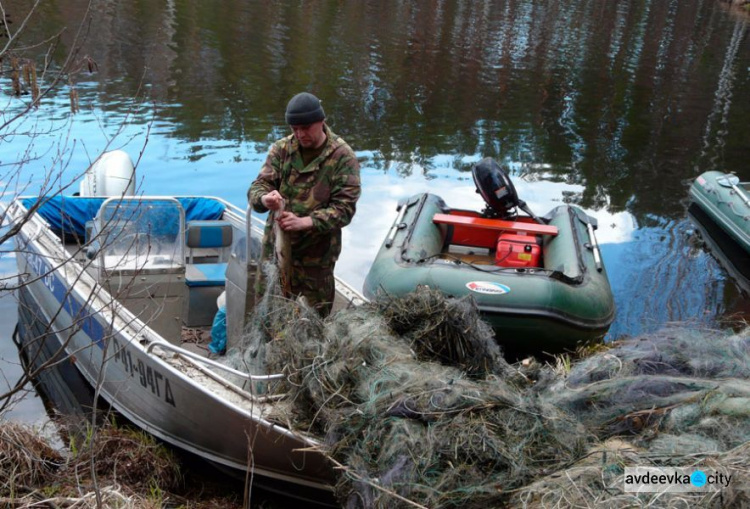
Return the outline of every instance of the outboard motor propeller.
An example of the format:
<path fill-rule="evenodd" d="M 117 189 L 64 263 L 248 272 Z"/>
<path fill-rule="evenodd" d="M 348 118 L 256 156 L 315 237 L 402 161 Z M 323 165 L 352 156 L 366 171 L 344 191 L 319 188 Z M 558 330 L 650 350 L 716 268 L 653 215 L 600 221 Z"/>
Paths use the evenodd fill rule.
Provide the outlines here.
<path fill-rule="evenodd" d="M 524 201 L 519 199 L 514 186 L 509 176 L 494 159 L 488 157 L 483 159 L 472 168 L 472 175 L 478 192 L 484 200 L 487 206 L 482 213 L 484 217 L 512 220 L 517 216 L 517 208 L 522 210 L 540 224 L 545 223 L 532 212 Z"/>

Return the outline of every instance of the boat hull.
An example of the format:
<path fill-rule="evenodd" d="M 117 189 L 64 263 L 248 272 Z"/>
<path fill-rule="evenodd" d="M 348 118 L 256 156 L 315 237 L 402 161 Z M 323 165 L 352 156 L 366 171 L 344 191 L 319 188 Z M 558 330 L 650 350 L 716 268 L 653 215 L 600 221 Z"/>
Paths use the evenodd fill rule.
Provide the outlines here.
<path fill-rule="evenodd" d="M 240 473 L 293 484 L 321 493 L 321 497 L 329 496 L 334 478 L 333 468 L 323 455 L 308 449 L 318 444 L 313 438 L 304 436 L 272 423 L 265 417 L 270 409 L 267 403 L 258 402 L 247 394 L 185 358 L 160 350 L 157 346 L 170 344 L 127 310 L 87 273 L 78 261 L 73 261 L 57 237 L 47 229 L 41 219 L 33 216 L 16 235 L 18 268 L 28 306 L 35 307 L 34 315 L 47 326 L 43 334 L 31 327 L 24 331 L 24 348 L 30 351 L 60 351 L 104 400 L 130 421 L 168 443 Z M 21 217 L 25 209 L 17 206 L 13 211 Z"/>
<path fill-rule="evenodd" d="M 49 334 L 49 325 L 41 315 L 29 291 L 24 286 L 17 290 L 18 309 L 17 342 L 20 358 L 26 372 L 34 374 L 33 383 L 50 415 L 90 417 L 95 404 L 93 391 L 90 385 L 82 376 L 65 352 L 57 338 L 46 338 Z"/>
<path fill-rule="evenodd" d="M 750 183 L 738 183 L 734 188 L 727 185 L 722 185 L 721 182 L 725 182 L 732 176 L 718 171 L 710 171 L 702 174 L 692 183 L 689 193 L 691 199 L 712 221 L 717 226 L 736 242 L 746 253 L 750 253 Z"/>
<path fill-rule="evenodd" d="M 615 310 L 612 293 L 604 266 L 599 271 L 592 249 L 586 222 L 590 220 L 580 209 L 567 206 L 558 207 L 549 214 L 549 224 L 558 228 L 560 233 L 555 237 L 546 237 L 542 247 L 545 268 L 509 268 L 453 261 L 440 255 L 446 243 L 451 243 L 451 231 L 432 222 L 434 214 L 450 212 L 442 200 L 434 195 L 425 194 L 412 197 L 393 238 L 384 242 L 365 280 L 364 293 L 369 298 L 384 298 L 405 295 L 421 285 L 436 289 L 450 297 L 471 296 L 476 302 L 482 316 L 494 329 L 499 343 L 509 352 L 544 352 L 555 353 L 574 348 L 579 344 L 599 340 L 604 336 L 614 318 Z"/>
<path fill-rule="evenodd" d="M 750 253 L 742 249 L 736 241 L 723 230 L 696 204 L 692 203 L 688 209 L 688 217 L 704 242 L 704 246 L 736 283 L 743 292 L 750 295 Z"/>

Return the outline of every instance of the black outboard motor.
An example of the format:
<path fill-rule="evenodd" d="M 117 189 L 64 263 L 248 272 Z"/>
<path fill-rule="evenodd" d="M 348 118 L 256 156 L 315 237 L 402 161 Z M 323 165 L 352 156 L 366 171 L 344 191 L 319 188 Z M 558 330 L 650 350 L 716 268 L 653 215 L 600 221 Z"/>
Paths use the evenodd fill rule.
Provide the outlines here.
<path fill-rule="evenodd" d="M 483 198 L 487 206 L 482 213 L 483 217 L 513 220 L 517 217 L 517 208 L 519 208 L 539 223 L 544 224 L 542 220 L 532 213 L 524 201 L 519 199 L 514 186 L 508 175 L 494 159 L 488 157 L 483 159 L 472 168 L 472 175 L 478 192 Z"/>

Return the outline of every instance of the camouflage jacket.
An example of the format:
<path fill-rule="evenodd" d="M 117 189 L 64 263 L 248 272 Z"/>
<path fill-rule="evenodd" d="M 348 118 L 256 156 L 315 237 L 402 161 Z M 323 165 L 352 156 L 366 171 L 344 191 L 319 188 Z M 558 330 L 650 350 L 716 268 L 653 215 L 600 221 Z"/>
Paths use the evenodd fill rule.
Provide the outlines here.
<path fill-rule="evenodd" d="M 324 128 L 327 136 L 326 145 L 321 154 L 305 167 L 296 137 L 290 135 L 274 143 L 258 176 L 252 184 L 248 192 L 248 200 L 256 212 L 267 212 L 261 201 L 261 196 L 275 189 L 286 199 L 286 209 L 300 217 L 309 216 L 314 221 L 312 230 L 288 233 L 291 243 L 293 265 L 325 267 L 333 267 L 341 251 L 341 228 L 349 224 L 356 210 L 356 203 L 361 193 L 359 164 L 353 151 L 345 141 L 330 130 L 326 124 Z M 273 255 L 272 214 L 268 215 L 263 240 L 263 259 L 270 259 Z"/>

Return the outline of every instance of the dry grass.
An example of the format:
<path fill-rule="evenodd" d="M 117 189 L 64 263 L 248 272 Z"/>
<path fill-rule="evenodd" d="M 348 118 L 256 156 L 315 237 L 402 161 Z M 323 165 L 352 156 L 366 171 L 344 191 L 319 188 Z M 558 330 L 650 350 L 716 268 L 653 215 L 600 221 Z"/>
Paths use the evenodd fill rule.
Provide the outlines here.
<path fill-rule="evenodd" d="M 30 487 L 43 485 L 54 476 L 64 462 L 63 456 L 49 446 L 47 442 L 25 428 L 13 423 L 5 422 L 0 427 L 0 494 L 5 495 Z"/>
<path fill-rule="evenodd" d="M 241 494 L 220 493 L 193 479 L 183 480 L 179 462 L 168 449 L 157 443 L 149 434 L 107 424 L 76 438 L 71 438 L 68 451 L 57 451 L 34 430 L 12 422 L 2 421 L 0 425 L 0 507 L 19 508 L 45 507 L 68 508 L 143 508 L 180 507 L 198 509 L 220 507 L 231 509 L 241 507 Z"/>

